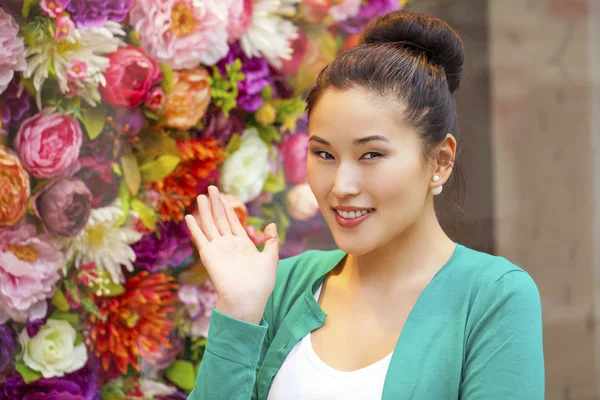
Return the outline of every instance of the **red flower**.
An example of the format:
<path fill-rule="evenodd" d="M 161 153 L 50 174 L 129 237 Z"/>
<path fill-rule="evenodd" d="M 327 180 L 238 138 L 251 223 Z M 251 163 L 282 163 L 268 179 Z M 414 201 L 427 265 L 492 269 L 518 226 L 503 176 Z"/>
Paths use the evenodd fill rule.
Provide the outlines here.
<path fill-rule="evenodd" d="M 178 286 L 175 282 L 174 278 L 161 273 L 151 274 L 146 270 L 128 280 L 125 284 L 125 292 L 120 296 L 105 298 L 100 298 L 97 302 L 98 310 L 103 319 L 98 318 L 92 314 L 88 322 L 90 329 L 90 349 L 96 356 L 100 358 L 103 369 L 112 373 L 118 372 L 125 375 L 130 364 L 136 371 L 140 371 L 140 358 L 154 365 L 161 360 L 164 349 L 170 349 L 172 345 L 169 338 L 175 327 L 171 314 L 175 311 Z"/>
<path fill-rule="evenodd" d="M 152 86 L 162 79 L 162 73 L 156 61 L 146 56 L 141 49 L 129 46 L 117 50 L 109 56 L 110 65 L 104 73 L 106 81 L 106 85 L 100 87 L 103 98 L 112 105 L 119 107 L 136 108 L 145 101 Z"/>

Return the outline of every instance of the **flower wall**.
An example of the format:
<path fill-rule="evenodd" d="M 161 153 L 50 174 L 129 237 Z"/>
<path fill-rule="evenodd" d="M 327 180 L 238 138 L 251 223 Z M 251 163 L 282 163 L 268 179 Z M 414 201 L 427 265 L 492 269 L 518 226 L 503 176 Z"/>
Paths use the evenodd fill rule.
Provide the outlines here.
<path fill-rule="evenodd" d="M 339 52 L 356 44 L 357 33 L 375 16 L 403 7 L 399 0 L 4 0 L 0 8 L 0 399 L 41 399 L 51 395 L 66 399 L 184 398 L 192 388 L 203 351 L 216 294 L 191 243 L 182 216 L 194 210 L 195 198 L 214 183 L 228 196 L 252 240 L 260 247 L 264 226 L 276 221 L 283 242 L 282 258 L 303 252 L 304 237 L 325 228 L 306 180 L 307 133 L 303 99 L 319 71 Z"/>

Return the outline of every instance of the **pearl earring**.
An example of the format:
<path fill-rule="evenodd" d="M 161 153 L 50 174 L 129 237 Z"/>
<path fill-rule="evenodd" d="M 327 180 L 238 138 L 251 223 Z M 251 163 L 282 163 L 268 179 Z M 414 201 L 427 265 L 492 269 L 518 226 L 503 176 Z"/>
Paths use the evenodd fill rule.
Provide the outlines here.
<path fill-rule="evenodd" d="M 439 187 L 432 188 L 431 191 L 434 196 L 435 196 L 439 195 L 442 191 L 443 190 L 443 186 L 437 186 Z M 434 175 L 432 180 L 435 182 L 439 182 L 440 181 L 440 177 L 438 175 Z"/>

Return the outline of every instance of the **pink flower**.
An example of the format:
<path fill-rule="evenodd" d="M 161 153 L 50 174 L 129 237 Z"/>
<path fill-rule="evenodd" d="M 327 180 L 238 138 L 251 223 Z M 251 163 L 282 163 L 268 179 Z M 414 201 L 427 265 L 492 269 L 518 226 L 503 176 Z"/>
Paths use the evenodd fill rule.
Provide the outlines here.
<path fill-rule="evenodd" d="M 60 40 L 64 39 L 69 36 L 75 27 L 73 22 L 69 16 L 63 15 L 59 15 L 56 19 L 55 31 L 54 36 L 55 39 Z"/>
<path fill-rule="evenodd" d="M 290 216 L 296 220 L 301 221 L 307 221 L 319 213 L 319 206 L 315 197 L 307 182 L 293 187 L 286 193 L 286 205 Z"/>
<path fill-rule="evenodd" d="M 51 17 L 56 18 L 65 11 L 71 0 L 40 0 L 39 4 L 41 9 L 46 15 Z"/>
<path fill-rule="evenodd" d="M 306 171 L 306 163 L 308 152 L 308 134 L 304 133 L 297 133 L 295 134 L 285 136 L 280 145 L 279 149 L 282 155 L 286 182 L 293 184 L 298 184 L 306 182 L 307 178 Z"/>
<path fill-rule="evenodd" d="M 11 15 L 6 12 L 0 6 L 0 93 L 4 92 L 13 78 L 15 71 L 24 71 L 27 66 L 24 54 L 24 42 L 22 38 L 18 37 L 19 27 Z"/>
<path fill-rule="evenodd" d="M 196 67 L 200 64 L 214 65 L 228 53 L 228 15 L 229 1 L 219 0 L 138 0 L 130 13 L 130 22 L 140 34 L 143 48 L 151 57 L 167 64 L 174 69 L 188 69 Z"/>
<path fill-rule="evenodd" d="M 361 4 L 361 0 L 345 0 L 340 3 L 332 6 L 329 11 L 330 15 L 337 21 L 343 21 L 351 18 L 357 15 L 359 11 Z"/>
<path fill-rule="evenodd" d="M 86 79 L 88 75 L 87 65 L 84 61 L 73 59 L 69 63 L 67 69 L 67 76 L 68 80 L 75 81 Z"/>
<path fill-rule="evenodd" d="M 247 31 L 252 21 L 253 7 L 253 0 L 230 0 L 231 3 L 229 7 L 229 21 L 227 26 L 228 38 L 228 42 L 232 43 L 241 38 L 243 34 Z"/>
<path fill-rule="evenodd" d="M 25 167 L 37 178 L 47 178 L 63 174 L 76 163 L 82 143 L 82 133 L 78 121 L 73 117 L 56 112 L 52 114 L 43 109 L 41 112 L 25 120 L 20 127 L 14 141 L 14 145 Z"/>
<path fill-rule="evenodd" d="M 42 236 L 37 235 L 35 226 L 30 224 L 21 224 L 10 229 L 0 231 L 0 325 L 11 319 L 20 322 L 30 321 L 46 317 L 47 310 L 47 299 L 53 296 L 56 284 L 59 278 L 58 270 L 64 266 L 63 254 Z"/>
<path fill-rule="evenodd" d="M 160 110 L 164 106 L 165 102 L 165 94 L 163 90 L 160 86 L 154 86 L 151 90 L 145 102 L 145 107 L 150 110 L 156 112 Z"/>
<path fill-rule="evenodd" d="M 191 334 L 194 336 L 208 337 L 209 325 L 213 307 L 216 305 L 217 299 L 217 293 L 215 288 L 211 281 L 208 281 L 200 287 L 199 294 L 199 301 L 203 310 L 198 317 L 194 319 L 191 330 Z"/>

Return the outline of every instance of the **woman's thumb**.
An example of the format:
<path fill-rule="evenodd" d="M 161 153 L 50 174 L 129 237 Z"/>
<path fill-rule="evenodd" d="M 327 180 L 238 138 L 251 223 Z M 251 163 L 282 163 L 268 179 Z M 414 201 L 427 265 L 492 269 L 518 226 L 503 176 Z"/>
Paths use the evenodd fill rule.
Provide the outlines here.
<path fill-rule="evenodd" d="M 264 251 L 273 253 L 278 254 L 279 248 L 279 239 L 275 223 L 271 223 L 264 229 L 265 238 L 265 242 Z"/>

